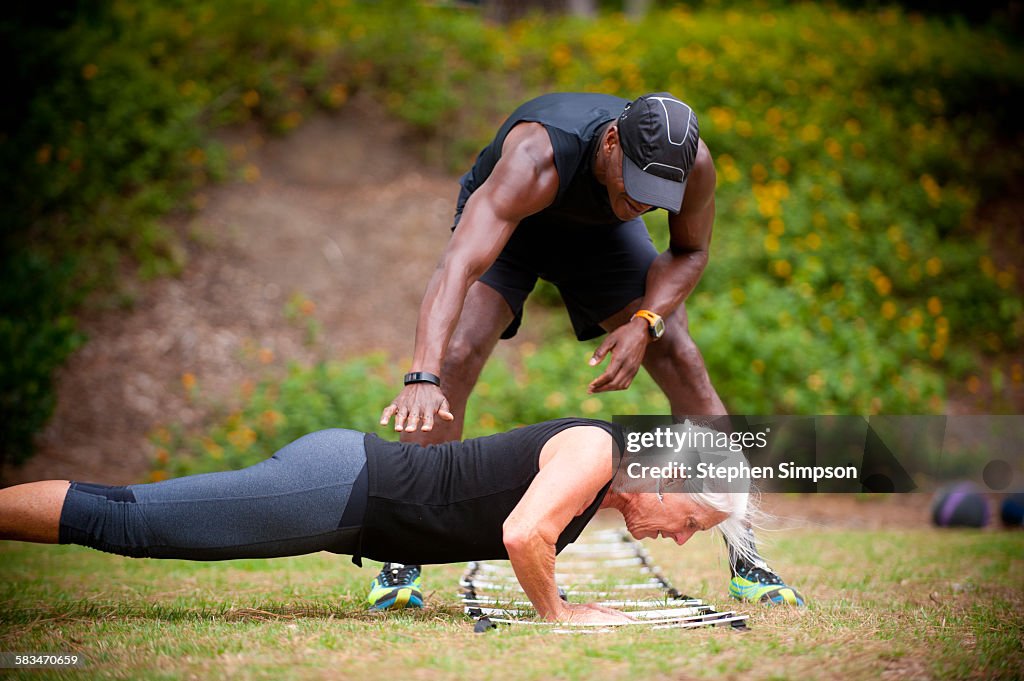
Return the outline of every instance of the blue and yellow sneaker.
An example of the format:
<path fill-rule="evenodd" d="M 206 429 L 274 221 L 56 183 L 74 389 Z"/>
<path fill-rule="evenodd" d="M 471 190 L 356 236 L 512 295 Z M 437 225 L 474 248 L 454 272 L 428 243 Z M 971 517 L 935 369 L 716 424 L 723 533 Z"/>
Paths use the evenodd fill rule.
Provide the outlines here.
<path fill-rule="evenodd" d="M 377 576 L 371 583 L 371 589 L 368 595 L 367 600 L 371 610 L 382 610 L 412 608 L 423 608 L 423 599 L 421 589 L 421 568 L 417 565 L 406 565 L 398 563 L 385 563 Z"/>
<path fill-rule="evenodd" d="M 759 567 L 738 568 L 730 582 L 729 591 L 731 596 L 735 599 L 742 601 L 801 606 L 805 605 L 804 598 L 797 590 L 785 584 L 780 577 L 768 569 Z"/>

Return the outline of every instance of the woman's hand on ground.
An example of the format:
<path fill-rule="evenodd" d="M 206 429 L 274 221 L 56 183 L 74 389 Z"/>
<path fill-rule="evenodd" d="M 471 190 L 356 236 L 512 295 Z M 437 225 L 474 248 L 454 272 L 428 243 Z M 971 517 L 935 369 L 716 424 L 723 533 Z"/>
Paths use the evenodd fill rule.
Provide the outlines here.
<path fill-rule="evenodd" d="M 558 618 L 558 621 L 568 624 L 623 624 L 636 621 L 630 614 L 593 603 L 587 604 L 568 604 Z"/>

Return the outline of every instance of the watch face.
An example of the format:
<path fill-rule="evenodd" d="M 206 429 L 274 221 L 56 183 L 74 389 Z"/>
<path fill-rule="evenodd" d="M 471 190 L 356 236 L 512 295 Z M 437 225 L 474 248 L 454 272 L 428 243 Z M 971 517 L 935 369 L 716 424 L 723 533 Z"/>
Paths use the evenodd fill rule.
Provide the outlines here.
<path fill-rule="evenodd" d="M 655 339 L 660 338 L 664 334 L 665 328 L 663 319 L 659 317 L 655 322 L 650 328 L 652 334 Z"/>

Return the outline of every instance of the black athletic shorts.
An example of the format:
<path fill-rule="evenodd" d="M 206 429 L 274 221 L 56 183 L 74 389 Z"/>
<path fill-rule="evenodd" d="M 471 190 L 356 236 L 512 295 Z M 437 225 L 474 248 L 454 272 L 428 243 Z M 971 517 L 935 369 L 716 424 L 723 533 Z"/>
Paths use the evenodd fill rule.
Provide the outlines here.
<path fill-rule="evenodd" d="M 522 321 L 524 303 L 539 277 L 554 284 L 561 293 L 577 338 L 582 341 L 597 337 L 604 333 L 600 323 L 644 295 L 647 272 L 657 253 L 645 224 L 640 217 L 629 222 L 602 226 L 569 224 L 528 218 L 519 224 L 509 242 L 480 280 L 502 295 L 516 317 L 500 337 L 506 339 L 515 335 Z"/>

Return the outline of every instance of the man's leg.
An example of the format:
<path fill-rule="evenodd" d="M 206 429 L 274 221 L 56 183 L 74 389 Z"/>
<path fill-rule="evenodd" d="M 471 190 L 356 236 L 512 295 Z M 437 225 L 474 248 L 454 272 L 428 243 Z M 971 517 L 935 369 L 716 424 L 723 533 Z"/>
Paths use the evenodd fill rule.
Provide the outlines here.
<path fill-rule="evenodd" d="M 454 332 L 442 364 L 441 376 L 442 388 L 454 417 L 453 421 L 435 419 L 433 430 L 425 432 L 402 433 L 401 440 L 425 445 L 461 440 L 464 424 L 465 412 L 469 397 L 487 361 L 494 349 L 502 333 L 513 321 L 514 315 L 502 295 L 486 284 L 478 281 L 470 285 L 459 321 Z"/>
<path fill-rule="evenodd" d="M 685 304 L 665 319 L 666 330 L 662 338 L 648 346 L 643 365 L 667 397 L 674 415 L 703 415 L 711 416 L 728 415 L 726 409 L 712 384 L 700 351 L 689 333 Z M 766 563 L 756 552 L 752 529 L 749 542 L 754 551 L 755 560 L 751 561 L 742 558 L 728 545 L 731 572 L 730 593 L 734 598 L 758 602 L 803 604 L 803 597 L 769 569 Z M 637 299 L 601 324 L 604 329 L 611 330 L 628 321 L 640 306 L 641 301 Z"/>
<path fill-rule="evenodd" d="M 502 295 L 489 286 L 479 281 L 471 285 L 460 317 L 442 365 L 441 385 L 455 419 L 451 422 L 435 418 L 433 430 L 402 433 L 400 440 L 425 445 L 461 440 L 468 399 L 486 362 L 503 332 L 513 321 L 514 315 Z M 372 584 L 367 600 L 371 608 L 379 610 L 422 606 L 421 566 L 386 562 Z"/>

